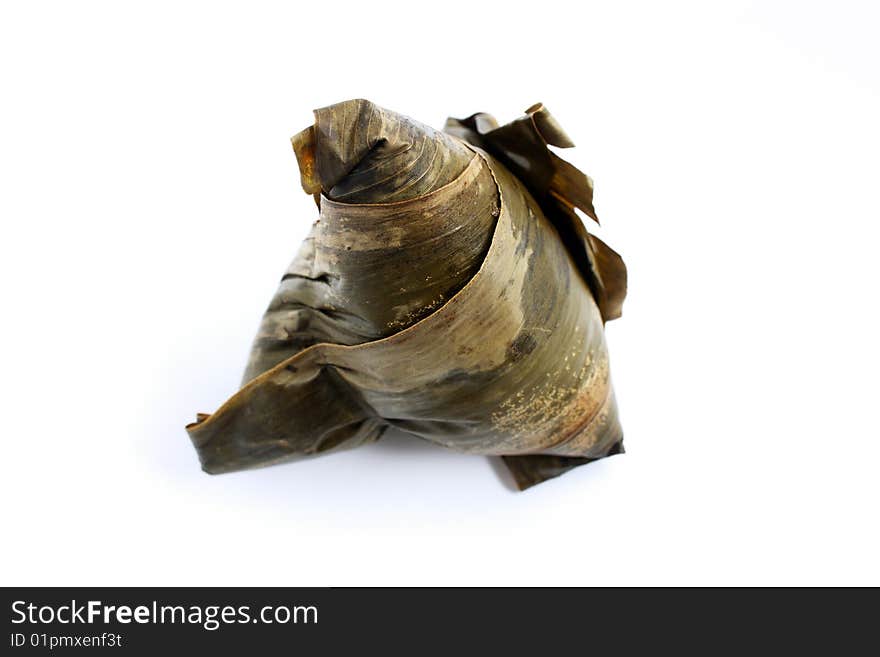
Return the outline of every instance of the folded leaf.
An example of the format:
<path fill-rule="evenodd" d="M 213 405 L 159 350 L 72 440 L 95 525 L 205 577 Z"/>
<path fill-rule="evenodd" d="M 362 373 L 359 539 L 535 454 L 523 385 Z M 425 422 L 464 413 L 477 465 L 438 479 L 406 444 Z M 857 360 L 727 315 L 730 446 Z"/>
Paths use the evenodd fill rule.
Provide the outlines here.
<path fill-rule="evenodd" d="M 622 434 L 611 384 L 603 323 L 619 314 L 627 283 L 621 257 L 586 231 L 573 209 L 593 208 L 590 179 L 548 151 L 547 144 L 571 147 L 571 141 L 543 106 L 533 106 L 524 118 L 501 127 L 486 114 L 447 123 L 447 135 L 359 99 L 316 111 L 316 124 L 292 138 L 304 191 L 317 197 L 321 215 L 284 276 L 256 337 L 241 389 L 213 415 L 200 414 L 187 429 L 206 471 L 216 473 L 261 466 L 310 454 L 353 447 L 377 440 L 389 426 L 450 449 L 477 454 L 502 455 L 521 489 L 621 449 Z"/>

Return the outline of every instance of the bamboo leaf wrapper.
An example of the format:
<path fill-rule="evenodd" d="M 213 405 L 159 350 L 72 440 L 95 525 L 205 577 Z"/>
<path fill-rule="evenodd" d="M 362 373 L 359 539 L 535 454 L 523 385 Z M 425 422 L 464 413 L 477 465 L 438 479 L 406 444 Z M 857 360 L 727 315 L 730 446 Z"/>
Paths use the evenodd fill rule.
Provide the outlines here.
<path fill-rule="evenodd" d="M 586 231 L 574 208 L 594 218 L 591 180 L 549 150 L 547 144 L 570 147 L 571 141 L 543 105 L 532 106 L 523 118 L 503 127 L 485 114 L 449 121 L 443 133 L 362 100 L 353 100 L 315 111 L 315 124 L 292 138 L 304 190 L 318 200 L 319 218 L 285 273 L 255 338 L 241 389 L 212 415 L 201 415 L 187 429 L 206 472 L 220 473 L 276 463 L 302 455 L 354 447 L 377 440 L 389 426 L 456 451 L 503 456 L 520 489 L 528 487 L 584 463 L 622 451 L 622 435 L 610 379 L 603 323 L 620 315 L 627 275 L 619 255 Z"/>

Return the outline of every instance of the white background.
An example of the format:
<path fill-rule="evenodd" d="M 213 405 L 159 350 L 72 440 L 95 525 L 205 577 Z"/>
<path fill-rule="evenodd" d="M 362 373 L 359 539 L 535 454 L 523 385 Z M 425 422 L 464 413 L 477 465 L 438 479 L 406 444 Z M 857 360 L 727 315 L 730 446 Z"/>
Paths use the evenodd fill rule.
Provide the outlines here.
<path fill-rule="evenodd" d="M 4 2 L 0 11 L 0 192 L 2 292 L 2 562 L 2 584 L 182 585 L 501 584 L 880 584 L 878 373 L 878 249 L 880 245 L 880 53 L 876 2 L 564 3 L 534 2 L 187 3 Z M 261 314 L 316 211 L 302 191 L 288 137 L 312 122 L 310 109 L 359 96 L 440 127 L 446 116 L 492 111 L 503 123 L 543 100 L 580 147 L 564 155 L 595 178 L 601 236 L 625 256 L 631 286 L 623 317 L 607 330 L 628 452 L 519 494 L 490 459 L 454 454 L 399 436 L 359 450 L 257 471 L 212 477 L 202 473 L 183 427 L 199 411 L 212 412 L 236 389 Z"/>

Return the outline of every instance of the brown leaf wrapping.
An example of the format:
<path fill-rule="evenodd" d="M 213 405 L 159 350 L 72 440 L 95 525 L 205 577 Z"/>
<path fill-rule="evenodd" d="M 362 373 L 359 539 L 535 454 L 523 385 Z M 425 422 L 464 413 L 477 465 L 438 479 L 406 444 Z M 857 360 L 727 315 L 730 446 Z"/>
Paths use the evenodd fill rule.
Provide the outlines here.
<path fill-rule="evenodd" d="M 227 472 L 372 442 L 390 426 L 450 449 L 477 454 L 502 455 L 521 489 L 621 449 L 622 434 L 610 380 L 603 322 L 618 315 L 625 290 L 625 269 L 618 255 L 585 231 L 572 207 L 592 209 L 592 188 L 583 188 L 587 177 L 548 151 L 547 144 L 572 145 L 547 110 L 536 105 L 517 129 L 505 131 L 484 114 L 448 124 L 451 137 L 364 101 L 351 101 L 316 111 L 316 124 L 293 138 L 305 192 L 317 195 L 321 215 L 284 277 L 265 315 L 246 370 L 244 386 L 215 413 L 186 427 L 207 473 Z M 515 175 L 499 159 L 515 164 L 531 157 L 534 166 Z"/>

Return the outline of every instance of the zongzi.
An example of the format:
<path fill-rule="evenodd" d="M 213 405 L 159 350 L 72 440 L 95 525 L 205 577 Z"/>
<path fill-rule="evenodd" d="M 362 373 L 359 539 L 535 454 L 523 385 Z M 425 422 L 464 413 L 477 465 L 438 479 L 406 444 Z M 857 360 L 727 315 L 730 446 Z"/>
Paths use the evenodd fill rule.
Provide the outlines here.
<path fill-rule="evenodd" d="M 219 473 L 276 463 L 300 455 L 353 447 L 376 441 L 389 426 L 456 451 L 502 456 L 521 490 L 577 466 L 622 450 L 622 435 L 610 380 L 603 322 L 619 317 L 626 290 L 626 270 L 621 257 L 584 228 L 575 207 L 594 219 L 592 180 L 547 148 L 573 144 L 543 105 L 529 107 L 525 116 L 502 127 L 487 113 L 448 121 L 443 133 L 361 99 L 315 110 L 315 123 L 292 138 L 304 190 L 316 198 L 320 215 L 284 276 L 263 318 L 245 372 L 242 388 L 211 416 L 202 414 L 187 429 L 206 472 Z"/>

